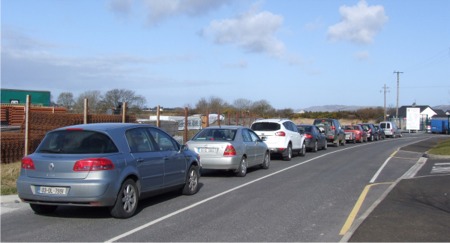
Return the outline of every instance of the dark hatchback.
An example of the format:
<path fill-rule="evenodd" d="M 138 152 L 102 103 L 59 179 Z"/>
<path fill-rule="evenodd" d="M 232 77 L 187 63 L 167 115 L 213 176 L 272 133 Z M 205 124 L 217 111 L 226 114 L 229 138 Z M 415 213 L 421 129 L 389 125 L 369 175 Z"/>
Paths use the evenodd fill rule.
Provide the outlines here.
<path fill-rule="evenodd" d="M 375 128 L 374 124 L 370 123 L 364 123 L 360 124 L 364 130 L 367 134 L 368 141 L 375 141 L 379 140 L 380 136 L 379 131 Z"/>
<path fill-rule="evenodd" d="M 301 124 L 302 125 L 297 125 L 299 132 L 305 136 L 305 141 L 307 150 L 309 151 L 316 152 L 320 149 L 322 149 L 326 150 L 327 148 L 327 140 L 325 135 L 325 131 L 321 132 L 319 128 L 317 126 L 313 125 L 309 125 Z"/>

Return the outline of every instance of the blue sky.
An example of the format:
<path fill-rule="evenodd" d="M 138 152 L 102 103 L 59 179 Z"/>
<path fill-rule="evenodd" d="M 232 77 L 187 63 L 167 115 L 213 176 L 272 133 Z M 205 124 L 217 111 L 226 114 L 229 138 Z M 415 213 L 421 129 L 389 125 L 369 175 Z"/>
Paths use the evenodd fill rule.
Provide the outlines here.
<path fill-rule="evenodd" d="M 450 104 L 450 0 L 381 0 L 377 1 L 363 0 L 344 1 L 316 0 L 93 0 L 1 0 L 1 88 L 17 89 L 50 90 L 55 101 L 61 92 L 71 92 L 76 96 L 86 91 L 98 90 L 103 93 L 112 89 L 129 89 L 146 98 L 148 106 L 179 107 L 194 106 L 200 98 L 218 97 L 230 103 L 241 97 L 253 101 L 266 100 L 276 109 L 288 108 L 297 109 L 323 105 L 343 105 L 384 106 L 383 85 L 388 87 L 387 106 L 396 107 L 397 77 L 394 71 L 400 72 L 400 105 L 420 104 L 433 106 Z"/>

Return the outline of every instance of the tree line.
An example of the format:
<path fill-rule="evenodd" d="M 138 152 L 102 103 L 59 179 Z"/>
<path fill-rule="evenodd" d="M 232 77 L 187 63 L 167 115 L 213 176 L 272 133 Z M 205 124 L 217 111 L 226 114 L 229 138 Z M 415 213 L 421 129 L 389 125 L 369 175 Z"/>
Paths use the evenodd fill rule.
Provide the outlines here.
<path fill-rule="evenodd" d="M 319 112 L 315 112 L 295 113 L 293 109 L 289 108 L 281 109 L 276 109 L 265 99 L 253 101 L 243 98 L 236 99 L 231 104 L 219 97 L 212 96 L 208 98 L 200 98 L 194 106 L 186 105 L 190 114 L 228 114 L 259 118 L 287 118 L 291 119 L 298 118 L 324 118 L 347 119 L 357 119 L 363 121 L 376 120 L 382 121 L 384 112 L 382 107 L 372 108 L 366 108 L 353 111 Z M 123 89 L 112 89 L 103 94 L 99 91 L 87 91 L 76 97 L 70 92 L 63 92 L 57 97 L 56 105 L 66 107 L 70 112 L 77 113 L 82 113 L 84 106 L 84 100 L 88 98 L 90 112 L 99 114 L 106 113 L 110 110 L 117 109 L 120 103 L 126 102 L 129 111 L 138 115 L 146 113 L 148 109 L 145 105 L 147 101 L 144 96 L 136 94 L 134 91 Z M 184 115 L 184 107 L 176 107 L 169 110 L 172 115 Z"/>

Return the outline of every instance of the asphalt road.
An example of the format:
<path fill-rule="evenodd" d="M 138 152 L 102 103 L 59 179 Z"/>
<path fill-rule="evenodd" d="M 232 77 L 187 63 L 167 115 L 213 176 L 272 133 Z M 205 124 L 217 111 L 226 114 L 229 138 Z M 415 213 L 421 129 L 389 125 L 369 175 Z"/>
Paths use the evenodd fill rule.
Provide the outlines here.
<path fill-rule="evenodd" d="M 110 217 L 107 209 L 61 207 L 54 214 L 47 216 L 35 215 L 25 203 L 2 203 L 1 228 L 1 241 L 29 242 L 118 241 L 253 241 L 337 241 L 355 236 L 365 220 L 376 204 L 390 192 L 404 175 L 418 164 L 423 152 L 399 150 L 400 148 L 434 136 L 426 134 L 406 134 L 402 139 L 389 139 L 361 144 L 351 144 L 313 153 L 307 153 L 305 157 L 294 157 L 292 161 L 284 161 L 274 158 L 268 170 L 251 169 L 245 178 L 238 178 L 229 173 L 208 171 L 202 175 L 200 192 L 192 196 L 181 196 L 175 193 L 166 194 L 141 201 L 137 214 L 129 219 L 115 219 Z"/>

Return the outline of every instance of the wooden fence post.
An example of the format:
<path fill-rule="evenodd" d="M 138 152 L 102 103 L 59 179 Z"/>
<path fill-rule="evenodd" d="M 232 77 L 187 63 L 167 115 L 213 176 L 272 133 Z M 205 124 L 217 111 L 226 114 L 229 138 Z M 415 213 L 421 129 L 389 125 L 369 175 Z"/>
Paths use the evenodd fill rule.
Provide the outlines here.
<path fill-rule="evenodd" d="M 86 97 L 84 100 L 84 110 L 83 123 L 86 124 L 88 123 L 88 100 Z"/>
<path fill-rule="evenodd" d="M 127 106 L 127 102 L 123 102 L 122 107 L 122 123 L 125 123 L 126 121 L 126 116 Z"/>
<path fill-rule="evenodd" d="M 160 127 L 160 105 L 158 105 L 157 108 L 157 117 L 156 126 L 159 127 Z"/>
<path fill-rule="evenodd" d="M 184 110 L 185 112 L 184 111 L 185 119 L 184 126 L 183 139 L 183 143 L 185 144 L 187 142 L 188 138 L 188 109 L 186 106 Z"/>
<path fill-rule="evenodd" d="M 25 141 L 24 156 L 27 156 L 29 151 L 28 152 L 29 146 L 29 124 L 30 108 L 31 96 L 29 95 L 26 96 L 25 114 Z"/>

